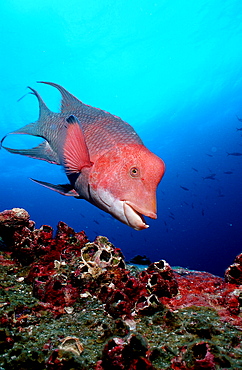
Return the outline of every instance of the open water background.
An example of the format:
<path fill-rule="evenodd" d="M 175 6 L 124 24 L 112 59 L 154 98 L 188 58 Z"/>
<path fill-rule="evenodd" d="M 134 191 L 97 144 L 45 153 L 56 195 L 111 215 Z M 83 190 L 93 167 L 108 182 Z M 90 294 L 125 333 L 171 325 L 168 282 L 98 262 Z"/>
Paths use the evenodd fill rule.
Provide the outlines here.
<path fill-rule="evenodd" d="M 242 2 L 238 0 L 157 1 L 85 0 L 34 0 L 9 0 L 0 2 L 1 19 L 0 98 L 0 137 L 38 118 L 38 105 L 36 99 L 30 94 L 18 101 L 27 91 L 27 85 L 38 89 L 49 107 L 54 111 L 58 111 L 60 95 L 54 89 L 46 85 L 36 84 L 39 80 L 57 82 L 85 103 L 105 110 L 122 118 L 133 126 L 148 148 L 165 160 L 167 170 L 158 190 L 158 219 L 149 221 L 150 229 L 138 232 L 133 230 L 86 202 L 61 196 L 30 181 L 29 177 L 53 183 L 66 183 L 65 175 L 58 166 L 0 151 L 1 180 L 0 185 L 0 210 L 22 207 L 28 211 L 38 227 L 45 223 L 55 227 L 59 220 L 66 222 L 77 231 L 84 229 L 91 241 L 98 235 L 106 235 L 116 246 L 121 248 L 127 260 L 137 254 L 146 254 L 152 261 L 165 259 L 171 264 L 210 272 L 222 276 L 225 269 L 242 250 L 242 156 L 227 155 L 227 153 L 242 153 L 242 123 L 236 117 L 242 118 Z M 33 138 L 21 135 L 6 139 L 5 143 L 12 147 L 27 148 L 38 142 Z"/>

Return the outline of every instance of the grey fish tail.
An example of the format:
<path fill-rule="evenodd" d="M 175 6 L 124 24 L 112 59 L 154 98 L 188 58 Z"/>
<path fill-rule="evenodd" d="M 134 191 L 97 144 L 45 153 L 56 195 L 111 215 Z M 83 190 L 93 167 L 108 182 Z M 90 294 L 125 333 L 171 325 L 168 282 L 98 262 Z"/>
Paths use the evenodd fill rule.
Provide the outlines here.
<path fill-rule="evenodd" d="M 42 129 L 46 122 L 47 117 L 52 113 L 46 105 L 42 99 L 37 91 L 30 87 L 27 87 L 31 90 L 31 94 L 35 95 L 37 97 L 39 105 L 39 117 L 37 121 L 26 125 L 21 128 L 10 133 L 8 134 L 26 134 L 35 136 L 44 137 L 42 134 Z M 1 140 L 3 141 L 5 137 Z"/>
<path fill-rule="evenodd" d="M 41 97 L 38 92 L 34 89 L 30 87 L 28 87 L 31 91 L 31 93 L 37 97 L 39 105 L 39 117 L 37 123 L 36 121 L 36 125 L 39 121 L 44 120 L 45 120 L 46 116 L 47 116 L 52 113 L 46 105 Z"/>

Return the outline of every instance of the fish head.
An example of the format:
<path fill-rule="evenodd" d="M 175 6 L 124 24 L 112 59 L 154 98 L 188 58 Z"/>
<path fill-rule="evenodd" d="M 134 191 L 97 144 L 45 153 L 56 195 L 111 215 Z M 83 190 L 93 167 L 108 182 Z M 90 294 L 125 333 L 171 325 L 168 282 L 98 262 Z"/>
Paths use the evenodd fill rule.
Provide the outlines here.
<path fill-rule="evenodd" d="M 149 217 L 153 219 L 157 219 L 156 210 L 156 190 L 158 185 L 164 174 L 165 168 L 164 162 L 157 156 L 151 152 L 143 144 L 131 144 L 127 145 L 118 145 L 97 158 L 94 162 L 89 178 L 89 189 L 92 200 L 95 205 L 109 213 L 122 222 L 137 230 L 141 230 L 148 227 L 143 216 Z"/>

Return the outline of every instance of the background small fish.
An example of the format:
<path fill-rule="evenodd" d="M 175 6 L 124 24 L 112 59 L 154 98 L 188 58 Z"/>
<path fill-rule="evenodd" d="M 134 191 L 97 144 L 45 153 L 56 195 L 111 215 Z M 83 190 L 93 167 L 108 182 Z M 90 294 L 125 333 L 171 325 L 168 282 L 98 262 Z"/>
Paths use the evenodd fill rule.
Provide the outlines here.
<path fill-rule="evenodd" d="M 215 180 L 215 178 L 216 174 L 213 173 L 213 174 L 208 175 L 204 177 L 203 178 L 202 176 L 203 180 L 209 179 L 211 180 Z"/>
<path fill-rule="evenodd" d="M 180 189 L 181 188 L 186 191 L 188 191 L 190 190 L 186 187 L 180 185 Z"/>
<path fill-rule="evenodd" d="M 229 155 L 234 156 L 242 156 L 242 153 L 238 152 L 233 152 L 231 153 L 227 152 L 228 157 Z"/>

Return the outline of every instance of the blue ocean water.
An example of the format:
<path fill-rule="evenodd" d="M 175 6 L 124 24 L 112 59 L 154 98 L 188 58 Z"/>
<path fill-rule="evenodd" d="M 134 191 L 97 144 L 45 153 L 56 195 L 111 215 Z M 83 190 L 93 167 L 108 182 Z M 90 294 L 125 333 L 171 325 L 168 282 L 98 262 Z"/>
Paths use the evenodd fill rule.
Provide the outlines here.
<path fill-rule="evenodd" d="M 66 177 L 58 166 L 0 151 L 1 182 L 0 187 L 0 210 L 22 207 L 28 211 L 38 227 L 45 223 L 55 227 L 60 219 L 77 231 L 84 230 L 92 241 L 97 234 L 106 235 L 116 246 L 121 248 L 127 260 L 137 254 L 147 255 L 152 261 L 165 259 L 172 265 L 178 265 L 192 269 L 205 270 L 221 276 L 242 248 L 242 156 L 230 155 L 226 153 L 242 153 L 242 124 L 237 117 L 242 118 L 242 3 L 238 0 L 157 1 L 93 0 L 86 1 L 78 0 L 35 0 L 10 0 L 0 3 L 1 17 L 1 52 L 0 66 L 1 82 L 0 137 L 38 118 L 38 105 L 35 97 L 29 94 L 21 99 L 28 91 L 25 87 L 30 86 L 39 91 L 50 108 L 57 112 L 59 108 L 59 93 L 49 86 L 35 83 L 40 80 L 59 83 L 85 103 L 105 110 L 122 118 L 133 126 L 148 148 L 161 157 L 166 162 L 166 173 L 158 189 L 158 220 L 147 220 L 151 228 L 141 231 L 135 231 L 84 201 L 61 196 L 30 181 L 29 177 L 53 183 L 66 183 Z M 5 144 L 16 148 L 28 148 L 37 143 L 37 139 L 23 135 L 7 138 Z"/>

